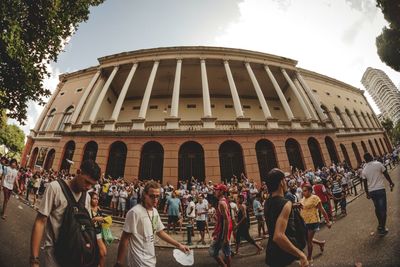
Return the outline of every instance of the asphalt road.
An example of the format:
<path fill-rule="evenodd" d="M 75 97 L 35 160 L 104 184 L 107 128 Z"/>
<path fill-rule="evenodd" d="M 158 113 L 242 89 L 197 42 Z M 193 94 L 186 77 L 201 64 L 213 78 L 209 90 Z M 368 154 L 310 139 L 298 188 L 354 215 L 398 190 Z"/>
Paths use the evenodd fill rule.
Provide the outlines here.
<path fill-rule="evenodd" d="M 319 239 L 328 241 L 323 255 L 319 254 L 319 249 L 315 249 L 314 266 L 332 267 L 337 266 L 354 266 L 354 262 L 361 262 L 363 266 L 400 267 L 400 229 L 399 225 L 400 217 L 400 166 L 390 173 L 396 185 L 393 192 L 388 191 L 388 222 L 389 234 L 384 237 L 380 237 L 375 234 L 377 223 L 372 202 L 362 195 L 348 206 L 348 216 L 337 220 L 331 229 L 324 228 L 315 236 Z M 10 201 L 7 221 L 0 220 L 0 267 L 16 267 L 29 266 L 28 261 L 30 253 L 30 233 L 36 212 L 16 199 L 12 197 Z M 232 266 L 264 266 L 264 252 L 260 255 L 255 255 L 255 249 L 249 245 L 244 245 L 241 249 L 242 255 L 235 256 Z M 157 266 L 161 267 L 179 266 L 173 258 L 171 249 L 157 249 Z M 196 267 L 216 266 L 215 262 L 209 257 L 206 249 L 194 251 Z M 112 266 L 116 258 L 117 244 L 113 244 L 108 249 L 107 266 Z"/>

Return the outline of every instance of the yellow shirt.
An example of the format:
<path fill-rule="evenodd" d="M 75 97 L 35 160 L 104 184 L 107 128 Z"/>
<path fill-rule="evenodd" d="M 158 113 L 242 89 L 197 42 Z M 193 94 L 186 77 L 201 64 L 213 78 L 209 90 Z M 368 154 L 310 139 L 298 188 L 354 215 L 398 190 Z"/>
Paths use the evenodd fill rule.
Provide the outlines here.
<path fill-rule="evenodd" d="M 315 195 L 312 195 L 308 198 L 303 197 L 301 201 L 303 208 L 301 211 L 301 215 L 303 218 L 306 224 L 316 223 L 320 223 L 320 219 L 318 211 L 318 204 L 321 202 L 319 197 Z"/>

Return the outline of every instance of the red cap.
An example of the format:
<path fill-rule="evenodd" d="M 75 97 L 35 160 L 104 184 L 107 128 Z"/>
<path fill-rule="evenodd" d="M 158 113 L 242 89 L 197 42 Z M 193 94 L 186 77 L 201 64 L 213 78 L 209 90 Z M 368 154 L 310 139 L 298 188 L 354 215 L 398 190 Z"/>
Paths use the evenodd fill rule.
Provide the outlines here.
<path fill-rule="evenodd" d="M 222 184 L 216 184 L 218 185 L 214 186 L 214 190 L 220 190 L 224 192 L 227 192 L 228 191 L 226 185 Z"/>

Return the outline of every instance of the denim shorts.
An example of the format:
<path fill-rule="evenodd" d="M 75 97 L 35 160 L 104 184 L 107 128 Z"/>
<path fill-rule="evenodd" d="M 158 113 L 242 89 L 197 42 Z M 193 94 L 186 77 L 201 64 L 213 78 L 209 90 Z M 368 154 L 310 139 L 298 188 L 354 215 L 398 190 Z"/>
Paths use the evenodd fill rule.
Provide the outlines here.
<path fill-rule="evenodd" d="M 385 189 L 381 189 L 375 191 L 369 192 L 370 197 L 372 200 L 374 204 L 375 208 L 376 211 L 380 213 L 386 213 L 387 211 L 387 204 L 386 193 Z"/>
<path fill-rule="evenodd" d="M 231 256 L 231 250 L 230 245 L 224 245 L 222 241 L 217 240 L 213 240 L 209 248 L 209 255 L 214 258 L 219 256 L 219 253 L 221 249 L 222 249 L 224 256 L 227 257 Z"/>
<path fill-rule="evenodd" d="M 308 231 L 314 231 L 314 232 L 319 230 L 319 223 L 308 223 L 310 224 L 306 224 L 306 227 Z"/>

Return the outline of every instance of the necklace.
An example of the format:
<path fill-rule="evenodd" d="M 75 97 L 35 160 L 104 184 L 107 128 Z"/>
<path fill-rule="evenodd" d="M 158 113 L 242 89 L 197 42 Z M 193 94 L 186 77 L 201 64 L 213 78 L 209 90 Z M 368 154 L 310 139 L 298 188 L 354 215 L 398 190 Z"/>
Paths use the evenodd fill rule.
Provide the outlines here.
<path fill-rule="evenodd" d="M 149 211 L 143 206 L 146 210 L 146 212 L 150 221 L 152 228 L 153 235 L 154 235 L 156 231 L 156 227 L 154 217 L 154 210 L 152 210 L 152 216 L 150 217 Z"/>

